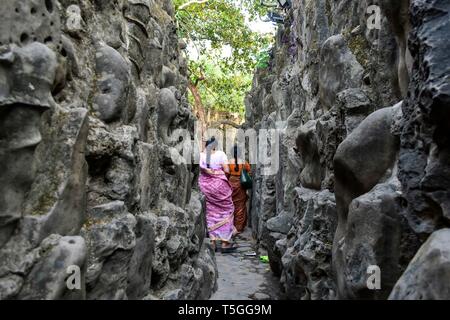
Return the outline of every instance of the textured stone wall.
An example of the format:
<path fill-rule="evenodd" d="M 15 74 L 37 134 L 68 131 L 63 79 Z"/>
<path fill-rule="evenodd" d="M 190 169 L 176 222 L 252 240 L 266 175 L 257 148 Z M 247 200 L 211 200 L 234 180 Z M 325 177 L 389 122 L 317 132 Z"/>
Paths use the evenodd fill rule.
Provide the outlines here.
<path fill-rule="evenodd" d="M 170 0 L 5 0 L 0 10 L 0 299 L 65 299 L 76 298 L 99 299 L 207 299 L 215 288 L 217 274 L 214 256 L 206 242 L 204 211 L 199 193 L 193 189 L 193 166 L 173 162 L 173 144 L 168 138 L 173 130 L 182 128 L 192 131 L 194 118 L 186 99 L 186 60 L 181 56 L 173 15 L 173 7 Z M 68 267 L 73 265 L 81 268 L 81 290 L 67 290 Z"/>
<path fill-rule="evenodd" d="M 448 252 L 439 241 L 448 241 L 449 168 L 448 141 L 450 124 L 447 110 L 449 106 L 449 83 L 448 36 L 450 32 L 449 1 L 400 1 L 294 0 L 284 25 L 279 28 L 269 68 L 257 70 L 252 89 L 246 100 L 247 114 L 246 125 L 258 129 L 278 129 L 280 168 L 275 175 L 263 175 L 261 165 L 256 166 L 251 215 L 253 233 L 268 250 L 272 269 L 278 275 L 288 297 L 294 299 L 365 299 L 450 297 L 448 283 Z M 370 290 L 367 285 L 368 269 L 373 264 L 381 268 L 381 290 Z M 371 29 L 368 22 L 374 12 L 367 12 L 370 5 L 377 5 L 381 13 L 380 28 Z M 438 256 L 433 260 L 437 265 L 421 276 L 429 263 L 426 258 L 434 253 Z M 419 252 L 418 249 L 431 233 L 443 228 L 439 234 L 431 238 Z M 442 274 L 441 284 L 432 275 Z M 432 281 L 434 287 L 426 286 L 426 281 Z M 408 286 L 417 288 L 412 294 Z"/>

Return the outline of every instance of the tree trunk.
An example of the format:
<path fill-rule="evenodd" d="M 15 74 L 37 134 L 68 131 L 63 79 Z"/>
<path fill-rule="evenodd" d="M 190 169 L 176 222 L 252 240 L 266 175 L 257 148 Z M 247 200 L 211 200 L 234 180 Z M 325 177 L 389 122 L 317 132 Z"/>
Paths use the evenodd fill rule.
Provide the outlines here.
<path fill-rule="evenodd" d="M 194 99 L 194 111 L 200 123 L 200 127 L 202 136 L 203 138 L 206 131 L 206 117 L 205 110 L 203 105 L 201 96 L 198 89 L 197 85 L 191 82 L 189 82 L 188 87 L 192 94 Z"/>

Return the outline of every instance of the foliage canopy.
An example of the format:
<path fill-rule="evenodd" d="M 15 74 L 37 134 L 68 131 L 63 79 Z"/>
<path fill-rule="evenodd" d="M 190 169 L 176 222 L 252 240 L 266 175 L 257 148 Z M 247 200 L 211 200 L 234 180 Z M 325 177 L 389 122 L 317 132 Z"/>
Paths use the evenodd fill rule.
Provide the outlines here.
<path fill-rule="evenodd" d="M 245 93 L 250 89 L 253 72 L 258 63 L 261 53 L 268 48 L 272 41 L 273 34 L 262 34 L 251 30 L 248 22 L 266 14 L 266 8 L 260 5 L 260 0 L 174 0 L 175 5 L 179 36 L 187 42 L 189 50 L 188 51 L 190 78 L 190 82 L 196 86 L 203 102 L 203 107 L 243 114 Z"/>

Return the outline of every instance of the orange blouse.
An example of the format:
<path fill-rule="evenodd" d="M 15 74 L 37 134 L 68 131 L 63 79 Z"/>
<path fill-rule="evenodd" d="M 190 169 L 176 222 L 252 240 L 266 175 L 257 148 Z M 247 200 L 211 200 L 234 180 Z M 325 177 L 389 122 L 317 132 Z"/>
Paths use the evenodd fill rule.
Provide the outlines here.
<path fill-rule="evenodd" d="M 230 175 L 236 176 L 240 176 L 243 168 L 245 168 L 247 172 L 250 172 L 251 168 L 250 164 L 247 162 L 244 164 L 238 164 L 239 171 L 235 171 L 236 166 L 234 163 L 230 163 L 229 165 Z"/>

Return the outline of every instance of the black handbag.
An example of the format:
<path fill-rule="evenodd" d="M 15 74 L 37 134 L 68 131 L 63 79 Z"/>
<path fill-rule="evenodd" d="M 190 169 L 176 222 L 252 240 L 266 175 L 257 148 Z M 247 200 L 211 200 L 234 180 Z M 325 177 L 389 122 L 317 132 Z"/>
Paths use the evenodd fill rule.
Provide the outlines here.
<path fill-rule="evenodd" d="M 246 190 L 252 189 L 252 187 L 253 183 L 251 178 L 249 174 L 245 168 L 243 168 L 241 173 L 240 180 L 241 186 Z"/>

